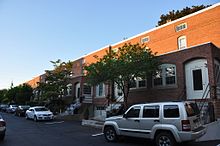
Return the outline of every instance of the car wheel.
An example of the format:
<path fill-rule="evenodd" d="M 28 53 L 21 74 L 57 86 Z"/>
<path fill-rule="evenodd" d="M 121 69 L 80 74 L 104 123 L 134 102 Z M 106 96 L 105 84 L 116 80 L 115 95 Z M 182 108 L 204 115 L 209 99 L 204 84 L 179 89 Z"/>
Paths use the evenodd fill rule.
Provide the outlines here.
<path fill-rule="evenodd" d="M 5 134 L 1 135 L 0 136 L 0 140 L 4 140 L 5 136 Z"/>
<path fill-rule="evenodd" d="M 156 142 L 156 146 L 175 146 L 176 144 L 176 142 L 172 134 L 168 132 L 163 132 L 159 133 L 156 137 L 155 142 Z"/>
<path fill-rule="evenodd" d="M 27 114 L 25 114 L 25 117 L 28 121 L 29 118 Z"/>
<path fill-rule="evenodd" d="M 37 122 L 38 120 L 37 121 L 37 116 L 34 116 L 34 121 Z"/>
<path fill-rule="evenodd" d="M 112 127 L 106 127 L 104 130 L 104 135 L 106 140 L 110 142 L 114 142 L 117 141 L 117 135 L 115 129 Z"/>

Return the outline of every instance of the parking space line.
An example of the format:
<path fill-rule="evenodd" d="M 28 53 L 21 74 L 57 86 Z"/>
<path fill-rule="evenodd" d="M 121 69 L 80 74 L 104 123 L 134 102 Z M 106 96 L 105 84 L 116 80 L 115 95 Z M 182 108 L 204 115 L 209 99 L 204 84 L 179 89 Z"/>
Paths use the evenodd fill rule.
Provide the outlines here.
<path fill-rule="evenodd" d="M 57 122 L 48 122 L 44 124 L 50 125 L 55 124 L 59 124 L 64 123 L 64 121 L 61 121 Z"/>
<path fill-rule="evenodd" d="M 95 137 L 103 135 L 105 133 L 100 133 L 96 134 L 93 134 L 92 137 Z"/>

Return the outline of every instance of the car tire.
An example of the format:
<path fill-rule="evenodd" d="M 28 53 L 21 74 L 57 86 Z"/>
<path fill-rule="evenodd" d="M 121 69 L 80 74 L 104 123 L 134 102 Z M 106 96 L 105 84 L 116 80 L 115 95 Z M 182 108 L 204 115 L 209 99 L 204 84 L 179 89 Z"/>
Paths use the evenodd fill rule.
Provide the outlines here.
<path fill-rule="evenodd" d="M 37 122 L 38 121 L 37 116 L 34 116 L 34 121 Z"/>
<path fill-rule="evenodd" d="M 25 117 L 28 121 L 29 118 L 27 114 L 25 114 Z"/>
<path fill-rule="evenodd" d="M 155 139 L 156 146 L 165 146 L 163 145 L 170 146 L 175 146 L 176 144 L 176 142 L 173 136 L 170 132 L 162 132 L 158 134 Z"/>
<path fill-rule="evenodd" d="M 0 140 L 4 140 L 5 136 L 5 134 L 1 135 L 0 136 Z"/>
<path fill-rule="evenodd" d="M 110 126 L 108 128 L 107 126 L 104 130 L 104 134 L 105 138 L 108 142 L 116 142 L 118 137 L 114 128 Z"/>

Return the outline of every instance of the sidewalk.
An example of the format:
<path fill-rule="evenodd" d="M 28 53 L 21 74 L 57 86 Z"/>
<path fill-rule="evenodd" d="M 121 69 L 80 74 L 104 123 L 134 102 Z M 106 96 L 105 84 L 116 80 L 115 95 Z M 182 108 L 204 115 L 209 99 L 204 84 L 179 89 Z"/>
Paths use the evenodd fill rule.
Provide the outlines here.
<path fill-rule="evenodd" d="M 207 141 L 216 140 L 220 140 L 220 120 L 217 120 L 217 121 L 210 123 L 206 125 L 207 129 L 207 133 L 196 141 Z"/>

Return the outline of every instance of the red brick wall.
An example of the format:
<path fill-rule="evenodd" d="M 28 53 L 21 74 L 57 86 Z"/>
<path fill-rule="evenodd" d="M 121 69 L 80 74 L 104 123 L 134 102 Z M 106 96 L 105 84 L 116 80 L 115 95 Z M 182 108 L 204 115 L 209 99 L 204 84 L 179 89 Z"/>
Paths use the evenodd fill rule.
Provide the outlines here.
<path fill-rule="evenodd" d="M 180 51 L 173 53 L 160 56 L 159 57 L 163 63 L 166 63 L 175 64 L 176 66 L 177 86 L 175 86 L 171 88 L 162 88 L 152 87 L 151 82 L 152 82 L 149 78 L 147 88 L 143 89 L 131 90 L 130 94 L 129 95 L 128 102 L 130 105 L 136 103 L 150 102 L 157 101 L 165 101 L 180 100 L 180 96 L 183 94 L 185 85 L 185 74 L 184 65 L 189 61 L 194 59 L 203 58 L 207 59 L 208 72 L 209 76 L 209 81 L 211 85 L 215 85 L 215 82 L 213 77 L 214 75 L 213 65 L 212 52 L 219 51 L 219 49 L 210 43 L 208 44 L 207 44 Z M 219 54 L 218 56 L 219 60 L 220 58 Z"/>

